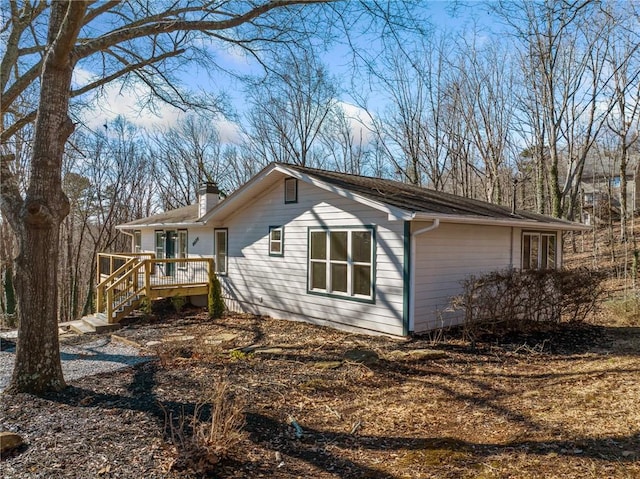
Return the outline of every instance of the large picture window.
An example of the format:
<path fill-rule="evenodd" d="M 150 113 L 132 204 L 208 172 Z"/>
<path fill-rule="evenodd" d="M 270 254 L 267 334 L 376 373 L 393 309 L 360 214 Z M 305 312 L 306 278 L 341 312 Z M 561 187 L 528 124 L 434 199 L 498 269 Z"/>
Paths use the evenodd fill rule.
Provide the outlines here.
<path fill-rule="evenodd" d="M 228 254 L 227 229 L 214 229 L 215 253 L 215 270 L 217 274 L 223 275 L 227 275 L 228 260 L 227 258 Z"/>
<path fill-rule="evenodd" d="M 557 256 L 556 233 L 525 232 L 523 233 L 522 254 L 522 269 L 555 269 L 557 266 Z"/>
<path fill-rule="evenodd" d="M 309 230 L 309 255 L 308 273 L 309 291 L 366 300 L 373 300 L 374 294 L 374 271 L 375 245 L 374 232 L 372 228 L 361 229 L 339 228 Z"/>

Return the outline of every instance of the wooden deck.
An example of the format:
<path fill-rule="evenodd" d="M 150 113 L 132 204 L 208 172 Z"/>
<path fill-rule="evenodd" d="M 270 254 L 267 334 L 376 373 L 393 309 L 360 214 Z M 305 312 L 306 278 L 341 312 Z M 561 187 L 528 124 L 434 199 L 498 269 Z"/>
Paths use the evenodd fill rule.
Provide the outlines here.
<path fill-rule="evenodd" d="M 208 294 L 211 277 L 214 272 L 214 263 L 212 258 L 157 259 L 153 253 L 121 253 L 113 254 L 99 253 L 97 260 L 97 312 L 104 312 L 110 323 L 117 322 L 138 306 L 145 298 L 151 300 L 164 297 L 191 296 Z"/>

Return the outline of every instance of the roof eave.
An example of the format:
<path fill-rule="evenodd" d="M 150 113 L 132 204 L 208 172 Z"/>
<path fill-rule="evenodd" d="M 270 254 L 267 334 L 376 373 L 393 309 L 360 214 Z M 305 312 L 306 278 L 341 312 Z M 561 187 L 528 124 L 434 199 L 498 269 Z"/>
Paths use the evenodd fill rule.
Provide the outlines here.
<path fill-rule="evenodd" d="M 153 227 L 158 228 L 165 228 L 169 227 L 176 228 L 185 228 L 197 226 L 205 226 L 200 222 L 181 222 L 177 223 L 165 222 L 166 223 L 160 222 L 156 223 L 132 224 L 134 225 L 127 224 L 117 225 L 115 228 L 120 231 L 129 230 L 135 230 L 141 228 L 149 228 Z"/>
<path fill-rule="evenodd" d="M 567 223 L 545 222 L 533 220 L 509 218 L 492 218 L 476 216 L 466 216 L 417 212 L 412 219 L 416 221 L 432 221 L 438 218 L 441 222 L 450 223 L 487 225 L 502 226 L 529 228 L 552 230 L 575 231 L 586 231 L 590 229 L 589 226 L 577 223 Z"/>
<path fill-rule="evenodd" d="M 410 220 L 414 217 L 412 212 L 399 208 L 361 196 L 346 189 L 335 186 L 320 180 L 282 164 L 276 163 L 272 163 L 266 167 L 252 179 L 218 205 L 204 215 L 199 221 L 207 223 L 216 217 L 220 217 L 227 210 L 236 211 L 235 205 L 242 202 L 246 193 L 251 191 L 253 187 L 274 172 L 278 172 L 313 185 L 323 190 L 332 192 L 342 197 L 347 198 L 388 214 L 389 220 L 394 221 Z"/>
<path fill-rule="evenodd" d="M 335 186 L 294 169 L 290 169 L 283 165 L 276 165 L 276 168 L 282 172 L 311 184 L 317 187 L 336 194 L 340 196 L 368 206 L 380 211 L 387 213 L 388 217 L 390 221 L 400 221 L 413 219 L 414 215 L 413 213 L 404 209 L 392 206 L 388 204 L 370 199 L 346 189 Z"/>

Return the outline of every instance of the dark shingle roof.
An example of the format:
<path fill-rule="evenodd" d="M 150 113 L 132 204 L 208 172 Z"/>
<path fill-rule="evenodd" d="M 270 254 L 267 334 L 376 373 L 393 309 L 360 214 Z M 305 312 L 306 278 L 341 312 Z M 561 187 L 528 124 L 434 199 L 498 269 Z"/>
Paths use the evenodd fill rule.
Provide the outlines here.
<path fill-rule="evenodd" d="M 506 207 L 420 187 L 391 180 L 328 171 L 293 165 L 282 165 L 317 179 L 321 181 L 352 192 L 366 198 L 411 212 L 461 216 L 482 217 L 498 219 L 523 220 L 541 221 L 547 223 L 570 224 L 570 222 L 530 212 L 519 211 L 512 213 L 511 209 Z"/>

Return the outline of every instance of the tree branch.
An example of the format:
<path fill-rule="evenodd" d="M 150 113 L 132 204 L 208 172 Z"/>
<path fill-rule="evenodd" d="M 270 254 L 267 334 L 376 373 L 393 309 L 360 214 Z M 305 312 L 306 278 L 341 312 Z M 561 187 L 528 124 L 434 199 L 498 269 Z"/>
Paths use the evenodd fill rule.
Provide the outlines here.
<path fill-rule="evenodd" d="M 197 21 L 161 19 L 156 22 L 132 28 L 128 25 L 93 40 L 86 41 L 76 47 L 74 53 L 77 58 L 84 58 L 92 54 L 128 40 L 161 34 L 172 33 L 177 31 L 216 30 L 225 30 L 234 28 L 246 23 L 272 10 L 283 7 L 307 4 L 325 3 L 336 0 L 275 0 L 256 7 L 243 14 L 238 15 L 226 20 L 211 21 L 201 20 Z"/>
<path fill-rule="evenodd" d="M 144 67 L 184 53 L 185 49 L 175 50 L 176 51 L 167 52 L 161 55 L 133 64 L 127 64 L 126 60 L 112 53 L 119 60 L 127 66 L 119 71 L 95 81 L 81 88 L 72 91 L 70 96 L 76 97 L 110 82 L 122 76 Z"/>
<path fill-rule="evenodd" d="M 14 154 L 0 155 L 0 177 L 2 180 L 0 183 L 0 209 L 11 225 L 14 231 L 19 231 L 18 218 L 20 209 L 22 208 L 23 200 L 20 194 L 16 177 L 8 165 L 16 159 Z"/>

